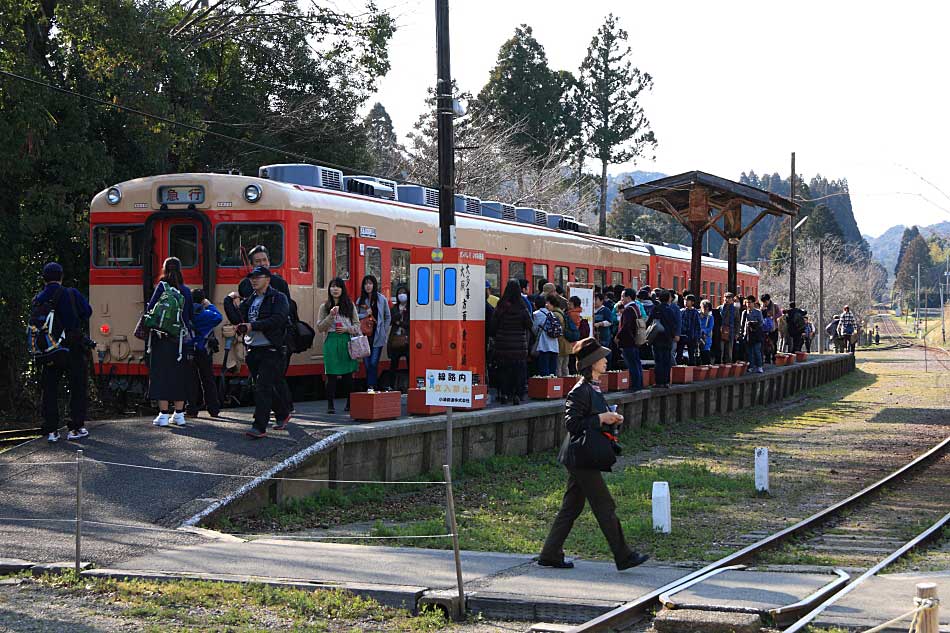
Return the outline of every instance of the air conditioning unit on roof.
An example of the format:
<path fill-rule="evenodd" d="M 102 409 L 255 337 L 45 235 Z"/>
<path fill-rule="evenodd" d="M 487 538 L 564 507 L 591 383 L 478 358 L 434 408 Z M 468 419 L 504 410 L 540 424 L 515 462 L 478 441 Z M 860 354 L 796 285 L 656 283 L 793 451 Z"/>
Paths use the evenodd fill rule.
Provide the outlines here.
<path fill-rule="evenodd" d="M 591 232 L 590 228 L 587 224 L 583 223 L 578 223 L 577 228 L 577 232 L 586 234 L 590 234 Z"/>
<path fill-rule="evenodd" d="M 439 204 L 439 192 L 433 189 L 428 188 L 416 185 L 397 185 L 397 201 L 413 204 L 438 208 Z"/>
<path fill-rule="evenodd" d="M 486 217 L 490 217 L 498 219 L 516 220 L 515 207 L 509 204 L 497 201 L 482 201 L 481 205 L 482 209 L 482 215 Z"/>
<path fill-rule="evenodd" d="M 391 200 L 396 200 L 396 185 L 395 181 L 369 176 L 343 176 L 343 188 L 348 192 Z"/>
<path fill-rule="evenodd" d="M 455 212 L 473 215 L 481 215 L 481 201 L 477 198 L 460 194 L 455 194 Z"/>
<path fill-rule="evenodd" d="M 550 228 L 559 228 L 559 224 L 563 217 L 566 217 L 561 214 L 548 213 L 546 217 L 547 227 Z"/>
<path fill-rule="evenodd" d="M 536 209 L 524 207 L 515 207 L 515 216 L 517 221 L 529 224 L 535 224 L 535 217 Z"/>
<path fill-rule="evenodd" d="M 568 216 L 563 216 L 560 220 L 557 228 L 568 231 L 578 231 L 578 223 L 572 218 Z"/>
<path fill-rule="evenodd" d="M 299 164 L 275 164 L 259 167 L 259 177 L 292 184 L 343 191 L 343 176 L 342 171 L 314 165 L 297 163 Z"/>

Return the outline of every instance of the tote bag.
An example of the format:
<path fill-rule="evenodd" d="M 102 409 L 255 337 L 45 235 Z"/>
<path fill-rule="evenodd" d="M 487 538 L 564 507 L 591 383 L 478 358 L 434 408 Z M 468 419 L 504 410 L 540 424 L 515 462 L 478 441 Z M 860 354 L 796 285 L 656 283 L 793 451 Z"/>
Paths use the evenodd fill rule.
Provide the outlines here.
<path fill-rule="evenodd" d="M 371 350 L 367 336 L 361 334 L 356 336 L 351 337 L 348 343 L 348 352 L 351 359 L 358 360 L 370 356 Z"/>

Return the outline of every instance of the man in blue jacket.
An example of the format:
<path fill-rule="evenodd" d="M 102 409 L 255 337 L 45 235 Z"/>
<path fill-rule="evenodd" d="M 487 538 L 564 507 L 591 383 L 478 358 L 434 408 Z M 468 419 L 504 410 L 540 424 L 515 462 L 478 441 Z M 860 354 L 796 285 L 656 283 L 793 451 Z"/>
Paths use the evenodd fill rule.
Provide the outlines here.
<path fill-rule="evenodd" d="M 220 412 L 220 405 L 212 368 L 213 350 L 207 349 L 214 330 L 223 320 L 221 313 L 206 297 L 203 289 L 192 290 L 193 310 L 192 322 L 194 331 L 193 377 L 186 414 L 190 417 L 197 417 L 199 410 L 199 403 L 203 402 L 211 417 L 217 417 Z"/>
<path fill-rule="evenodd" d="M 655 364 L 655 387 L 660 388 L 670 388 L 670 374 L 672 363 L 672 348 L 679 338 L 678 321 L 678 310 L 674 310 L 670 305 L 671 294 L 666 289 L 658 292 L 658 300 L 647 323 L 648 327 L 655 321 L 659 321 L 663 328 L 663 333 L 658 335 L 653 342 L 653 348 Z"/>
<path fill-rule="evenodd" d="M 42 274 L 45 285 L 44 289 L 33 298 L 33 307 L 48 301 L 53 301 L 54 319 L 61 323 L 65 337 L 66 352 L 60 352 L 43 365 L 41 382 L 42 390 L 42 412 L 43 418 L 42 433 L 46 435 L 49 443 L 55 443 L 61 438 L 58 429 L 60 424 L 57 398 L 60 383 L 65 373 L 68 380 L 70 396 L 70 414 L 67 439 L 73 441 L 87 437 L 89 433 L 85 426 L 88 402 L 87 389 L 88 377 L 87 373 L 89 349 L 83 327 L 93 312 L 87 300 L 77 289 L 64 287 L 62 283 L 64 275 L 62 266 L 56 262 L 50 262 L 44 266 Z"/>
<path fill-rule="evenodd" d="M 736 338 L 736 328 L 738 325 L 738 311 L 734 303 L 734 295 L 731 291 L 724 294 L 724 302 L 719 309 L 721 316 L 720 341 L 721 349 L 721 362 L 725 364 L 732 363 L 733 357 L 733 345 Z"/>

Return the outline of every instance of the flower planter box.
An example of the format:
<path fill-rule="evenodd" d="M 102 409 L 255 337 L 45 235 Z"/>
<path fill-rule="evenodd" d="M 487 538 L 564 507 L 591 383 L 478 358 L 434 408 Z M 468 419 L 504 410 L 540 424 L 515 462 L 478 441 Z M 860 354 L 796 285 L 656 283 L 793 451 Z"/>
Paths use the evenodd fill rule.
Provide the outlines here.
<path fill-rule="evenodd" d="M 796 351 L 795 356 L 797 362 L 802 362 L 806 361 L 808 357 L 808 353 L 806 352 L 797 352 Z"/>
<path fill-rule="evenodd" d="M 566 397 L 568 393 L 572 390 L 581 377 L 576 375 L 568 376 L 562 378 L 563 384 L 563 397 Z M 602 389 L 602 392 L 607 391 Z"/>
<path fill-rule="evenodd" d="M 746 369 L 745 364 L 741 363 L 742 362 L 732 363 L 731 377 L 738 377 L 743 375 Z"/>
<path fill-rule="evenodd" d="M 655 370 L 651 368 L 642 370 L 643 385 L 644 388 L 652 386 L 655 384 Z"/>
<path fill-rule="evenodd" d="M 565 394 L 563 390 L 564 382 L 564 378 L 544 377 L 531 377 L 528 381 L 528 394 L 529 398 L 542 400 L 563 398 Z"/>
<path fill-rule="evenodd" d="M 783 353 L 776 356 L 777 364 L 780 366 L 785 366 L 789 365 L 792 361 L 793 356 L 790 354 Z"/>
<path fill-rule="evenodd" d="M 446 412 L 446 408 L 439 406 L 426 406 L 425 401 L 426 390 L 422 389 L 409 389 L 407 399 L 407 410 L 410 415 L 433 415 Z"/>
<path fill-rule="evenodd" d="M 476 410 L 483 409 L 487 406 L 488 400 L 488 385 L 484 384 L 480 384 L 478 385 L 473 385 L 472 390 L 472 406 L 469 410 Z"/>
<path fill-rule="evenodd" d="M 355 392 L 351 394 L 351 406 L 350 417 L 355 420 L 368 421 L 390 420 L 399 418 L 401 414 L 401 393 L 397 391 L 390 392 Z"/>
<path fill-rule="evenodd" d="M 707 379 L 715 379 L 719 378 L 720 371 L 721 367 L 720 365 L 710 365 L 708 374 Z"/>
<path fill-rule="evenodd" d="M 687 384 L 693 382 L 694 378 L 694 374 L 693 373 L 694 367 L 690 366 L 678 365 L 671 368 L 671 382 L 674 384 Z"/>
<path fill-rule="evenodd" d="M 609 391 L 618 391 L 628 389 L 630 385 L 630 376 L 629 371 L 614 371 L 606 373 L 606 381 Z"/>
<path fill-rule="evenodd" d="M 694 368 L 694 380 L 699 381 L 708 380 L 711 370 L 710 366 L 698 366 Z"/>

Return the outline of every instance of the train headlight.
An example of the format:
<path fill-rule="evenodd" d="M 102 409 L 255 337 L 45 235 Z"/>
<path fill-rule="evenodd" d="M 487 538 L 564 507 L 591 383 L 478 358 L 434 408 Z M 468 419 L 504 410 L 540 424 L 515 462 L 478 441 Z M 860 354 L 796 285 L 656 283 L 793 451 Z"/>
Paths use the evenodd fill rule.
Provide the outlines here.
<path fill-rule="evenodd" d="M 262 193 L 262 189 L 257 185 L 253 184 L 247 186 L 244 190 L 244 196 L 247 201 L 251 203 L 255 203 L 261 199 Z"/>
<path fill-rule="evenodd" d="M 120 190 L 116 187 L 112 187 L 108 189 L 106 197 L 107 201 L 110 205 L 117 205 L 121 201 L 122 195 Z"/>

